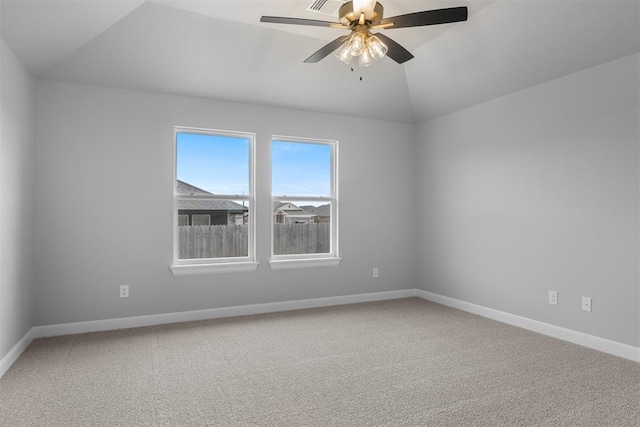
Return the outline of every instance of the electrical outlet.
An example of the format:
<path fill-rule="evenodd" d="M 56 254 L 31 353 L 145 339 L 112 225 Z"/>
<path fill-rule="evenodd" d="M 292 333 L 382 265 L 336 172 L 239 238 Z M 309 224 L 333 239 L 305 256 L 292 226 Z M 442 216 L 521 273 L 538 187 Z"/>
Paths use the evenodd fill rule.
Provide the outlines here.
<path fill-rule="evenodd" d="M 582 297 L 582 310 L 587 312 L 591 312 L 592 310 L 592 301 L 590 297 Z"/>
<path fill-rule="evenodd" d="M 373 270 L 373 278 L 378 278 L 379 276 L 379 269 L 378 267 L 374 267 Z"/>
<path fill-rule="evenodd" d="M 120 288 L 120 298 L 128 298 L 129 296 L 129 285 L 121 285 Z"/>
<path fill-rule="evenodd" d="M 549 300 L 549 304 L 554 305 L 558 305 L 558 295 L 557 291 L 549 291 L 549 295 L 548 296 Z"/>

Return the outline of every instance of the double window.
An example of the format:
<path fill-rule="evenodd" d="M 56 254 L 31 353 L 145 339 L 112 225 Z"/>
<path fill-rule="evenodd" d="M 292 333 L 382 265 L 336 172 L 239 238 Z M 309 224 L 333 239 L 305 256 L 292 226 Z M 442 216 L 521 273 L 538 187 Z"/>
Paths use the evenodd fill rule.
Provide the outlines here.
<path fill-rule="evenodd" d="M 255 237 L 256 233 L 254 182 L 255 166 L 267 168 L 269 159 L 255 159 L 255 134 L 247 133 L 184 128 L 175 128 L 174 246 L 172 271 L 176 274 L 196 274 L 221 271 L 240 271 L 253 270 L 257 267 Z M 338 264 L 337 181 L 337 142 L 298 138 L 274 137 L 271 142 L 272 191 L 271 196 L 271 247 L 270 264 L 272 269 Z"/>

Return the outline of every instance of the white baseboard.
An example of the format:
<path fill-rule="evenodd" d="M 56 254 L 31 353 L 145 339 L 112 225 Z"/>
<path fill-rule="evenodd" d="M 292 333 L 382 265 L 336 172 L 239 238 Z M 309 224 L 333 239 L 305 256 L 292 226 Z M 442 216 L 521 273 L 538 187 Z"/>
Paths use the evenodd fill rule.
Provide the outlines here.
<path fill-rule="evenodd" d="M 416 296 L 416 289 L 403 290 L 351 295 L 258 304 L 162 314 L 71 323 L 40 326 L 34 327 L 34 338 L 102 331 L 174 323 L 267 313 L 331 306 L 365 302 L 388 300 L 412 297 Z"/>
<path fill-rule="evenodd" d="M 617 356 L 638 362 L 640 362 L 640 348 L 568 329 L 542 322 L 493 309 L 433 293 L 418 289 L 416 289 L 416 296 L 426 300 L 478 315 L 545 335 Z"/>
<path fill-rule="evenodd" d="M 28 346 L 34 338 L 33 334 L 35 329 L 31 328 L 23 337 L 5 356 L 0 359 L 0 378 L 4 375 L 15 362 Z"/>
<path fill-rule="evenodd" d="M 640 348 L 586 334 L 489 308 L 418 289 L 403 290 L 309 299 L 219 308 L 182 312 L 82 322 L 40 326 L 33 327 L 0 361 L 0 378 L 4 375 L 27 347 L 33 339 L 37 338 L 129 328 L 192 321 L 313 308 L 413 297 L 418 297 L 430 301 L 553 337 L 628 359 L 640 362 Z"/>
<path fill-rule="evenodd" d="M 4 375 L 27 347 L 33 339 L 38 338 L 83 333 L 174 323 L 267 313 L 350 304 L 356 303 L 389 300 L 416 296 L 416 289 L 403 290 L 351 295 L 258 304 L 162 314 L 71 323 L 39 326 L 33 327 L 0 361 L 0 378 Z"/>

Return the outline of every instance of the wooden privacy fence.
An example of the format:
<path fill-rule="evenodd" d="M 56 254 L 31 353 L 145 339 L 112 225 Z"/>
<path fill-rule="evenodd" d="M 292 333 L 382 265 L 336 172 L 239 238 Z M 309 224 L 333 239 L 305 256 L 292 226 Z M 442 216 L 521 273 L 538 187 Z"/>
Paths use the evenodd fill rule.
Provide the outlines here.
<path fill-rule="evenodd" d="M 235 225 L 237 224 L 226 224 L 228 225 L 194 226 L 179 226 L 179 259 L 230 257 L 238 257 L 247 256 L 248 252 L 248 228 L 247 224 Z"/>
<path fill-rule="evenodd" d="M 224 257 L 240 257 L 248 255 L 248 224 L 228 224 L 226 225 L 198 226 L 180 226 L 178 231 L 179 253 L 179 259 L 213 258 Z M 278 255 L 287 254 L 326 253 L 330 252 L 330 223 L 310 223 L 306 224 L 274 224 L 273 236 L 274 240 L 274 254 Z"/>
<path fill-rule="evenodd" d="M 299 224 L 274 224 L 273 236 L 274 244 L 274 255 L 295 254 L 324 253 L 330 253 L 330 223 L 303 223 Z"/>

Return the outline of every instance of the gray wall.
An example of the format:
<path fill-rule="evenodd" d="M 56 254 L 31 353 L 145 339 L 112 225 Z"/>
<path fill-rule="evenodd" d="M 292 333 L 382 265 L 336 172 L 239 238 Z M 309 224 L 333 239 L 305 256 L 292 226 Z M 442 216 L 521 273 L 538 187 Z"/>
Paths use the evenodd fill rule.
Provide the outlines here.
<path fill-rule="evenodd" d="M 639 58 L 636 54 L 537 86 L 422 124 L 419 129 L 419 210 L 424 213 L 420 238 L 420 287 L 425 290 L 635 346 L 640 345 L 639 251 L 638 247 L 639 227 Z M 581 312 L 581 296 L 593 297 L 593 313 Z M 547 303 L 548 290 L 559 291 L 559 304 L 556 308 Z"/>
<path fill-rule="evenodd" d="M 183 97 L 38 81 L 36 87 L 36 246 L 37 325 L 52 324 L 230 306 L 415 288 L 417 282 L 415 172 L 411 166 L 415 150 L 415 128 L 411 125 Z M 172 256 L 173 125 L 257 132 L 257 252 L 260 265 L 256 272 L 173 277 L 169 269 Z M 270 247 L 270 182 L 269 147 L 271 134 L 339 140 L 340 251 L 344 261 L 337 267 L 279 271 L 272 271 L 267 264 Z M 130 284 L 130 298 L 120 299 L 118 293 L 119 284 Z M 372 279 L 373 266 L 380 267 L 380 278 Z"/>
<path fill-rule="evenodd" d="M 1 217 L 0 356 L 5 354 L 32 326 L 268 302 L 414 288 L 418 282 L 421 289 L 636 346 L 640 344 L 638 249 L 638 54 L 537 86 L 418 126 L 215 101 L 41 81 L 36 82 L 35 171 L 32 162 L 33 82 L 2 42 L 2 201 Z M 257 132 L 258 260 L 262 263 L 256 272 L 175 277 L 170 272 L 171 253 L 173 125 Z M 273 134 L 340 139 L 341 265 L 335 268 L 273 271 L 268 268 L 270 205 L 269 137 Z M 593 297 L 593 314 L 580 312 L 580 296 Z M 558 290 L 560 306 L 547 305 L 547 290 Z M 130 299 L 118 298 L 118 285 L 131 285 Z M 380 279 L 370 277 L 373 266 L 380 266 Z M 140 215 L 131 215 L 132 208 L 144 207 Z"/>
<path fill-rule="evenodd" d="M 33 175 L 34 84 L 32 79 L 2 39 L 0 37 L 0 101 L 2 112 L 0 124 L 0 358 L 6 355 L 11 349 L 33 326 L 33 291 L 32 268 L 34 264 L 32 247 Z"/>

